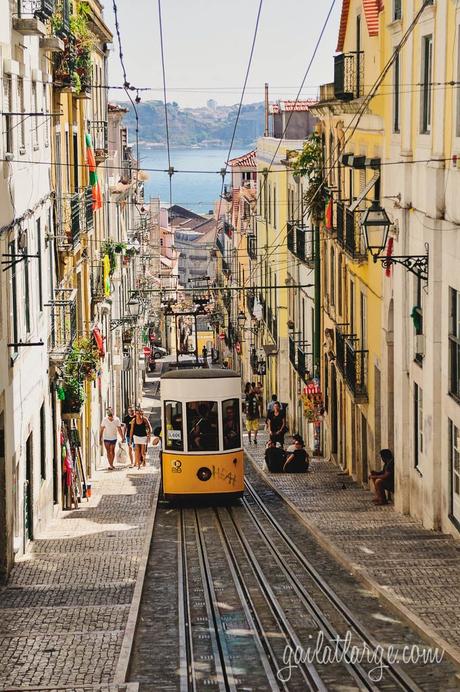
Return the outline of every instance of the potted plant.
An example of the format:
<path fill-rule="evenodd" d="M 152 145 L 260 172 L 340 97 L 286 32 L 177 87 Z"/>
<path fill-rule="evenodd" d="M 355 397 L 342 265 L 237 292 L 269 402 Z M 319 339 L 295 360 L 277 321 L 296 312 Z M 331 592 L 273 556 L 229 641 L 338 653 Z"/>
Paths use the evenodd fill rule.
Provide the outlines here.
<path fill-rule="evenodd" d="M 69 376 L 64 379 L 62 389 L 64 397 L 61 406 L 61 411 L 63 415 L 72 416 L 79 415 L 83 404 L 85 400 L 84 390 L 81 381 L 76 377 Z"/>

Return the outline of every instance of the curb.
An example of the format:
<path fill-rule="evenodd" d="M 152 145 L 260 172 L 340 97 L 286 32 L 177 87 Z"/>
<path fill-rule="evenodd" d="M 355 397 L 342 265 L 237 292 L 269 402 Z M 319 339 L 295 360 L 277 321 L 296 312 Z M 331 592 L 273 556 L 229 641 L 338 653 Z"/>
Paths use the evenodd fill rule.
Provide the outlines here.
<path fill-rule="evenodd" d="M 114 676 L 113 684 L 118 685 L 127 684 L 126 680 L 136 628 L 140 605 L 147 568 L 158 502 L 159 492 L 161 483 L 158 477 L 155 490 L 152 499 L 152 507 L 150 516 L 146 525 L 147 533 L 141 558 L 132 600 L 126 624 L 121 648 Z"/>
<path fill-rule="evenodd" d="M 420 636 L 431 644 L 443 650 L 448 658 L 460 668 L 460 650 L 453 646 L 443 638 L 432 628 L 400 602 L 394 600 L 390 592 L 375 581 L 364 568 L 359 567 L 314 524 L 306 518 L 298 508 L 283 491 L 276 487 L 274 483 L 262 470 L 251 454 L 245 449 L 245 453 L 256 471 L 265 481 L 283 500 L 294 512 L 321 546 L 349 572 L 367 587 L 370 591 L 374 592 L 383 603 L 394 613 L 398 615 L 408 624 L 415 629 Z"/>

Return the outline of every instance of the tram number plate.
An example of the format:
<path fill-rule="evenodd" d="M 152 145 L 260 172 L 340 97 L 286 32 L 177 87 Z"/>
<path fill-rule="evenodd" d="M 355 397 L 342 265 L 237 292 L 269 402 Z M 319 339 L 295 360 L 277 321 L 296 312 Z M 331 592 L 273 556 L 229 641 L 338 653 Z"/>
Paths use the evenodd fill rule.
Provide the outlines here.
<path fill-rule="evenodd" d="M 171 462 L 171 469 L 172 473 L 182 473 L 182 462 L 179 460 L 174 460 L 172 461 Z"/>
<path fill-rule="evenodd" d="M 182 437 L 181 430 L 167 430 L 167 434 L 168 440 L 181 441 Z"/>

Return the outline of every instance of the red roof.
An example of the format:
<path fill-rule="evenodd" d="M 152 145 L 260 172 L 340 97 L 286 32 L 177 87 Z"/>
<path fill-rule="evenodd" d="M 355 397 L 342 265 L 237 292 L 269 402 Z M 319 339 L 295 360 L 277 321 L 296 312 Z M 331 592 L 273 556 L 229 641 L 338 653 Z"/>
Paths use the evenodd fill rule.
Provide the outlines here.
<path fill-rule="evenodd" d="M 383 0 L 362 0 L 362 4 L 369 32 L 369 36 L 378 36 L 379 32 L 379 15 L 384 6 Z M 344 44 L 350 5 L 350 0 L 343 0 L 337 48 L 337 52 L 342 52 Z"/>
<path fill-rule="evenodd" d="M 227 162 L 229 166 L 242 167 L 252 167 L 256 168 L 256 150 L 255 150 L 236 158 L 231 159 Z"/>

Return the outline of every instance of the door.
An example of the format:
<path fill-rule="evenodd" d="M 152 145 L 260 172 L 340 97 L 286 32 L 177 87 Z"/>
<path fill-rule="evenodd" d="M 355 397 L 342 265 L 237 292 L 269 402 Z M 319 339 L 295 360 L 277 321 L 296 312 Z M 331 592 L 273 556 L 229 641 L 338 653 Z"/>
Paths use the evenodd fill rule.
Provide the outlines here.
<path fill-rule="evenodd" d="M 331 365 L 331 378 L 330 401 L 330 413 L 331 435 L 331 454 L 335 456 L 337 455 L 338 439 L 338 431 L 337 408 L 337 388 L 336 369 L 334 365 Z"/>
<path fill-rule="evenodd" d="M 26 448 L 26 477 L 24 485 L 24 549 L 28 540 L 33 540 L 33 434 L 31 433 L 27 439 Z"/>
<path fill-rule="evenodd" d="M 362 483 L 366 483 L 368 478 L 368 457 L 367 434 L 367 421 L 364 415 L 361 412 L 361 471 L 362 475 L 361 477 Z"/>

